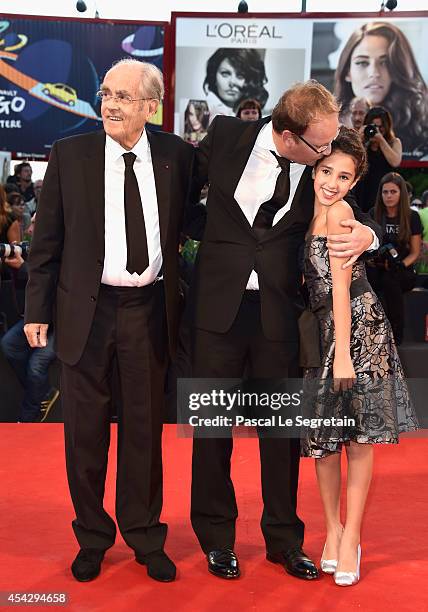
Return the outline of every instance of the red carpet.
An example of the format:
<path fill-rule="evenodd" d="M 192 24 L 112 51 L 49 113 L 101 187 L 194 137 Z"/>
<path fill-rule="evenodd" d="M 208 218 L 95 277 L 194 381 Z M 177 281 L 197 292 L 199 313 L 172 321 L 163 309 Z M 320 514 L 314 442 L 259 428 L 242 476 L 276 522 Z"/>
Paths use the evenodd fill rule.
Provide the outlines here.
<path fill-rule="evenodd" d="M 1 515 L 0 551 L 0 591 L 67 592 L 70 600 L 65 609 L 75 612 L 169 611 L 216 612 L 225 610 L 248 611 L 326 611 L 349 609 L 379 612 L 391 609 L 414 612 L 428 609 L 428 532 L 427 528 L 428 486 L 427 472 L 428 440 L 424 437 L 403 439 L 399 446 L 376 448 L 375 474 L 368 505 L 363 534 L 362 580 L 352 588 L 337 588 L 330 577 L 324 576 L 317 582 L 307 583 L 288 576 L 281 568 L 266 562 L 259 521 L 261 511 L 257 443 L 255 439 L 239 439 L 235 442 L 234 475 L 240 513 L 236 549 L 241 562 L 242 578 L 231 583 L 208 575 L 205 562 L 189 524 L 189 495 L 191 440 L 176 438 L 175 426 L 166 426 L 164 438 L 165 470 L 165 502 L 163 518 L 170 524 L 167 550 L 178 565 L 178 580 L 170 584 L 155 583 L 147 577 L 145 568 L 135 563 L 131 552 L 119 537 L 116 544 L 107 554 L 100 577 L 92 583 L 82 584 L 73 580 L 69 567 L 78 549 L 70 525 L 73 515 L 66 484 L 61 424 L 2 424 L 0 429 Z M 302 460 L 299 508 L 307 529 L 305 550 L 318 561 L 322 549 L 324 529 L 312 460 Z M 114 471 L 110 469 L 107 487 L 106 509 L 113 513 Z"/>

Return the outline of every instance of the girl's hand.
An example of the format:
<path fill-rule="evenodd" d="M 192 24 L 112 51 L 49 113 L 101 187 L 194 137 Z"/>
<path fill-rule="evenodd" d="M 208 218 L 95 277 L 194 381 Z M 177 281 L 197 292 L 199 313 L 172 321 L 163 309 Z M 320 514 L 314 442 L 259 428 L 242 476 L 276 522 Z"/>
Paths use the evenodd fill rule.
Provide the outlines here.
<path fill-rule="evenodd" d="M 350 355 L 346 358 L 341 358 L 335 357 L 333 363 L 333 386 L 334 392 L 344 391 L 351 389 L 356 379 L 356 376 Z"/>

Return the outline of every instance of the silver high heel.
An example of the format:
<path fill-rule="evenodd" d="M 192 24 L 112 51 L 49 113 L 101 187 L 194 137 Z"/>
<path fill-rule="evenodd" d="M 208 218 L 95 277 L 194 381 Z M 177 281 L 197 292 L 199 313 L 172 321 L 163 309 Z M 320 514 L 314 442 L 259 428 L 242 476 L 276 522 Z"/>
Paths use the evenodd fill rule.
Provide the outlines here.
<path fill-rule="evenodd" d="M 328 574 L 334 574 L 336 570 L 338 562 L 338 560 L 336 559 L 323 559 L 323 558 L 325 551 L 326 545 L 324 545 L 324 547 L 320 563 L 321 570 L 325 573 Z"/>
<path fill-rule="evenodd" d="M 330 575 L 334 574 L 337 568 L 338 563 L 338 559 L 323 559 L 325 551 L 326 545 L 325 543 L 324 546 L 321 558 L 320 563 L 321 570 L 325 573 Z M 344 529 L 342 525 L 342 527 L 342 534 L 343 536 L 343 531 Z"/>
<path fill-rule="evenodd" d="M 356 572 L 335 571 L 334 576 L 335 583 L 340 586 L 351 586 L 359 582 L 360 576 L 361 549 L 360 543 L 357 550 L 357 565 Z"/>

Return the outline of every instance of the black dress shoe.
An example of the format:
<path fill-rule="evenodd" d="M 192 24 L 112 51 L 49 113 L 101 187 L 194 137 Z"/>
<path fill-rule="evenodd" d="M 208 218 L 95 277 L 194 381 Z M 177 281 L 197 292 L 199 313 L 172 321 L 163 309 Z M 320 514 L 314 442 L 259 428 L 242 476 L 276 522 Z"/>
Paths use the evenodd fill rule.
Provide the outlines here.
<path fill-rule="evenodd" d="M 301 548 L 296 547 L 283 552 L 273 553 L 267 553 L 266 557 L 270 562 L 283 565 L 286 572 L 298 578 L 309 580 L 317 579 L 319 576 L 318 570 L 312 560 L 310 560 Z"/>
<path fill-rule="evenodd" d="M 240 574 L 238 559 L 232 549 L 223 549 L 219 550 L 210 551 L 207 555 L 208 567 L 209 572 L 218 577 L 229 579 L 239 578 Z"/>
<path fill-rule="evenodd" d="M 99 575 L 101 568 L 101 564 L 104 557 L 105 551 L 98 549 L 86 548 L 88 549 L 81 549 L 77 555 L 71 566 L 72 573 L 76 580 L 83 582 L 91 581 Z"/>
<path fill-rule="evenodd" d="M 141 564 L 147 566 L 147 572 L 148 576 L 155 580 L 162 582 L 169 582 L 174 581 L 176 574 L 176 567 L 163 550 L 158 550 L 144 555 L 136 556 L 136 561 Z"/>

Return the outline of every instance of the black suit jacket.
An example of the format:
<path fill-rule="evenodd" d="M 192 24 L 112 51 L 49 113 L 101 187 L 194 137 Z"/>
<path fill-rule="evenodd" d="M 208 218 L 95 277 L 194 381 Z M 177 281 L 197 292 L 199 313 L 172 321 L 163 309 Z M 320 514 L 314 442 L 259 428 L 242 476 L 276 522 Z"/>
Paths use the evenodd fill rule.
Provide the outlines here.
<path fill-rule="evenodd" d="M 213 122 L 196 155 L 195 178 L 192 199 L 197 200 L 197 192 L 207 180 L 210 185 L 208 196 L 206 225 L 196 264 L 194 285 L 195 317 L 196 327 L 216 332 L 224 333 L 230 328 L 237 314 L 250 273 L 254 269 L 258 272 L 261 304 L 262 325 L 266 338 L 276 341 L 296 341 L 298 337 L 297 318 L 300 296 L 301 274 L 298 262 L 299 251 L 309 224 L 313 216 L 314 194 L 310 167 L 306 167 L 301 178 L 290 209 L 278 223 L 259 241 L 235 199 L 234 193 L 249 158 L 259 131 L 271 118 L 266 118 L 257 122 L 244 122 L 235 118 L 218 116 Z M 355 205 L 354 212 L 356 219 L 373 228 L 380 238 L 380 228 Z"/>
<path fill-rule="evenodd" d="M 35 323 L 55 323 L 57 353 L 60 359 L 73 366 L 80 359 L 92 324 L 104 263 L 104 208 L 105 132 L 101 131 L 56 141 L 52 149 L 37 212 L 37 219 L 29 260 L 29 279 L 27 287 L 25 321 Z M 178 287 L 178 244 L 184 209 L 189 187 L 194 152 L 193 148 L 176 136 L 162 132 L 148 132 L 157 194 L 166 306 L 170 351 L 174 354 L 180 310 Z"/>

